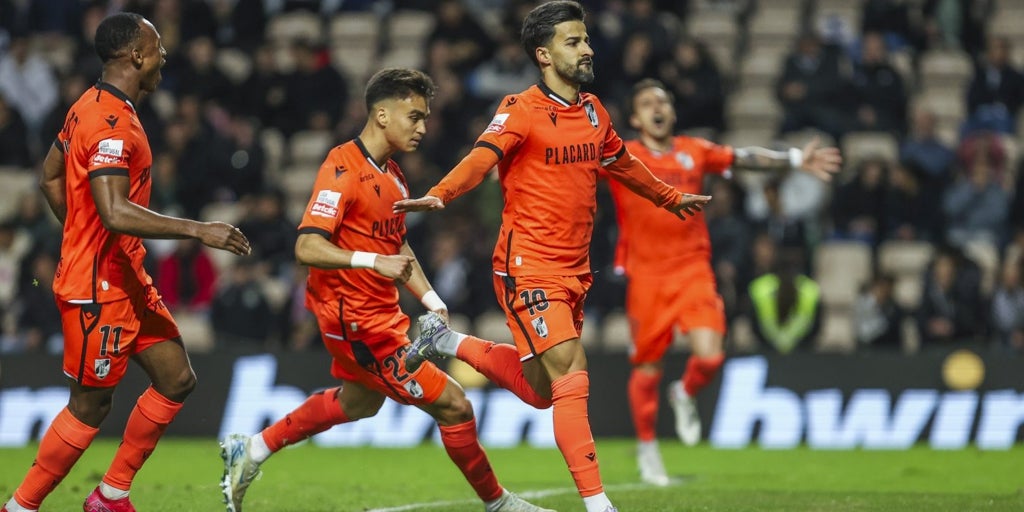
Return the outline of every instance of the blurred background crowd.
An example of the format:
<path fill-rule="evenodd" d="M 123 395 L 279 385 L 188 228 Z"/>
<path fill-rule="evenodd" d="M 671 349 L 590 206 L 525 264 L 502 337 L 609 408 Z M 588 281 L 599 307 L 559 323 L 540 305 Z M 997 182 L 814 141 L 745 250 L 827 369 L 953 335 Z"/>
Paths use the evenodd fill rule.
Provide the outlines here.
<path fill-rule="evenodd" d="M 730 321 L 732 350 L 913 351 L 954 344 L 1024 352 L 1024 179 L 1018 179 L 1024 124 L 1018 113 L 1024 98 L 1024 3 L 1011 0 L 589 0 L 586 5 L 598 79 L 587 89 L 602 97 L 623 137 L 632 137 L 625 102 L 631 84 L 649 76 L 663 80 L 674 93 L 680 131 L 736 146 L 790 147 L 816 137 L 843 150 L 846 168 L 833 184 L 822 183 L 799 172 L 777 175 L 740 173 L 709 179 L 706 186 L 714 198 L 706 212 L 714 250 L 713 262 Z M 504 95 L 530 87 L 539 76 L 518 42 L 519 23 L 536 2 L 528 0 L 0 0 L 0 352 L 61 351 L 60 321 L 50 288 L 62 234 L 34 186 L 37 170 L 71 103 L 100 76 L 91 39 L 102 17 L 122 9 L 140 13 L 156 24 L 168 53 L 161 89 L 138 106 L 154 152 L 152 208 L 163 213 L 236 223 L 253 242 L 254 254 L 246 259 L 213 252 L 192 241 L 149 241 L 149 269 L 193 350 L 320 350 L 315 323 L 303 309 L 304 271 L 292 258 L 295 228 L 308 199 L 316 170 L 329 148 L 356 135 L 366 120 L 361 88 L 379 67 L 398 66 L 425 69 L 439 85 L 425 137 L 417 153 L 397 155 L 414 195 L 422 194 L 464 156 Z M 490 180 L 440 214 L 408 216 L 409 240 L 459 326 L 498 340 L 510 339 L 491 289 L 490 257 L 500 220 L 501 194 L 496 181 Z M 616 230 L 610 199 L 602 189 L 592 254 L 595 278 L 583 341 L 595 350 L 627 347 L 629 326 L 622 312 L 624 281 L 612 268 Z M 423 308 L 407 296 L 406 311 L 414 316 Z"/>

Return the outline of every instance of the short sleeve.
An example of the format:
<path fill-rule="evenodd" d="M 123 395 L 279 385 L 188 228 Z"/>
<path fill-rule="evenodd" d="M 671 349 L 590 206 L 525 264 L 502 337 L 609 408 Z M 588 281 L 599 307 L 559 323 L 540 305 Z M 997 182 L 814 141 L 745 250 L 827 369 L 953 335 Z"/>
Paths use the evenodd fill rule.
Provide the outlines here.
<path fill-rule="evenodd" d="M 485 147 L 494 151 L 501 160 L 504 156 L 514 151 L 526 137 L 529 131 L 529 110 L 523 106 L 525 100 L 516 95 L 510 95 L 503 99 L 496 110 L 494 117 L 489 122 L 487 127 L 477 140 L 475 147 Z"/>
<path fill-rule="evenodd" d="M 704 154 L 704 168 L 706 172 L 713 173 L 722 173 L 731 167 L 735 160 L 733 148 L 729 146 L 719 145 L 707 140 L 699 139 L 699 144 Z"/>
<path fill-rule="evenodd" d="M 132 154 L 137 150 L 134 146 L 136 138 L 128 129 L 119 126 L 113 129 L 104 129 L 99 131 L 90 140 L 86 155 L 86 171 L 90 179 L 100 176 L 110 175 L 129 176 L 129 161 Z"/>
<path fill-rule="evenodd" d="M 312 193 L 298 230 L 298 234 L 318 234 L 330 240 L 342 221 L 351 194 L 346 189 L 347 175 L 335 176 L 333 162 L 327 161 L 322 166 L 313 187 Z"/>

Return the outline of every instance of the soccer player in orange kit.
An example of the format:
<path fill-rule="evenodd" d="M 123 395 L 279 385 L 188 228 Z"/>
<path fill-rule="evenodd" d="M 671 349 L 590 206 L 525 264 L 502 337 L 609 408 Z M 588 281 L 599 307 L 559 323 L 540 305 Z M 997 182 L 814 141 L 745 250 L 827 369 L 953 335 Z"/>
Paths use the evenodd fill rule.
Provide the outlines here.
<path fill-rule="evenodd" d="M 99 486 L 87 498 L 82 508 L 87 512 L 134 512 L 128 496 L 133 479 L 197 382 L 176 325 L 142 264 L 146 254 L 141 238 L 162 239 L 196 238 L 205 245 L 242 255 L 250 252 L 249 243 L 238 229 L 221 222 L 205 223 L 160 215 L 147 208 L 150 199 L 152 152 L 134 106 L 159 84 L 166 54 L 155 26 L 138 14 L 120 13 L 105 18 L 96 29 L 95 48 L 104 65 L 100 82 L 86 91 L 67 113 L 65 123 L 45 159 L 40 187 L 54 213 L 63 224 L 61 256 L 53 286 L 61 316 L 64 338 L 63 371 L 69 380 L 70 404 L 57 415 L 41 440 L 36 459 L 12 498 L 0 510 L 7 512 L 35 511 L 66 475 L 92 442 L 109 410 L 115 389 L 126 371 L 129 358 L 137 361 L 153 383 L 139 398 L 125 426 L 123 440 Z"/>
<path fill-rule="evenodd" d="M 537 6 L 524 20 L 522 30 L 523 47 L 541 71 L 541 82 L 525 91 L 505 97 L 471 153 L 422 198 L 395 202 L 396 212 L 437 210 L 480 183 L 491 168 L 497 165 L 505 202 L 501 228 L 493 257 L 494 286 L 516 343 L 514 348 L 449 331 L 440 317 L 428 314 L 420 320 L 422 334 L 406 357 L 410 369 L 431 357 L 456 356 L 531 405 L 553 408 L 554 436 L 588 512 L 607 512 L 616 510 L 604 492 L 587 411 L 589 388 L 586 357 L 579 338 L 582 327 L 584 301 L 592 280 L 589 262 L 589 250 L 596 207 L 596 186 L 600 169 L 655 205 L 677 215 L 692 214 L 711 198 L 683 193 L 656 179 L 642 163 L 631 156 L 612 126 L 607 111 L 596 97 L 579 89 L 594 79 L 592 55 L 581 5 L 572 1 L 555 1 Z"/>
<path fill-rule="evenodd" d="M 688 335 L 692 352 L 681 380 L 672 381 L 667 394 L 674 411 L 677 436 L 687 445 L 697 444 L 702 433 L 693 397 L 715 377 L 724 360 L 723 337 L 726 330 L 725 314 L 711 265 L 711 244 L 702 212 L 685 224 L 638 198 L 615 180 L 609 182 L 620 228 L 615 267 L 628 277 L 626 307 L 632 330 L 630 358 L 633 368 L 628 388 L 632 416 L 638 439 L 637 461 L 643 481 L 661 486 L 669 483 L 655 439 L 655 425 L 663 367 L 662 358 L 672 341 L 674 327 Z M 635 84 L 630 99 L 630 125 L 639 132 L 639 139 L 626 142 L 628 151 L 646 164 L 656 176 L 685 193 L 700 193 L 706 173 L 720 174 L 729 169 L 785 172 L 796 167 L 826 181 L 840 168 L 841 156 L 836 148 L 819 148 L 816 139 L 802 149 L 778 152 L 758 147 L 734 148 L 693 137 L 672 135 L 676 119 L 672 98 L 663 83 L 648 79 Z"/>
<path fill-rule="evenodd" d="M 357 138 L 331 149 L 319 170 L 311 198 L 298 231 L 295 251 L 298 262 L 310 266 L 305 306 L 316 315 L 325 345 L 333 358 L 331 374 L 345 384 L 317 393 L 276 423 L 256 435 L 231 434 L 222 443 L 225 471 L 222 487 L 228 512 L 239 512 L 248 486 L 260 474 L 259 465 L 280 449 L 340 424 L 376 415 L 387 396 L 401 404 L 416 406 L 433 416 L 439 424 L 442 441 L 450 457 L 485 504 L 486 512 L 552 512 L 530 504 L 501 487 L 478 440 L 473 408 L 459 385 L 433 363 L 407 370 L 403 356 L 410 346 L 408 337 L 409 319 L 400 309 L 397 283 L 402 283 L 432 311 L 447 318 L 447 308 L 430 285 L 406 240 L 405 214 L 393 213 L 393 202 L 409 197 L 405 177 L 391 157 L 396 151 L 415 151 L 424 135 L 435 86 L 426 73 L 404 69 L 385 69 L 372 76 L 366 88 L 367 123 Z"/>

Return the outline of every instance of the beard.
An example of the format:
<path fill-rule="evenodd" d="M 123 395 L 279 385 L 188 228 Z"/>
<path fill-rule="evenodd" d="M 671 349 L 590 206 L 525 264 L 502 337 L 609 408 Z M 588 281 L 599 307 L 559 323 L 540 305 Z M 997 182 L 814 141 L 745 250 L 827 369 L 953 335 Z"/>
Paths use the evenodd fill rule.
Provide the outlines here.
<path fill-rule="evenodd" d="M 578 62 L 574 64 L 567 64 L 555 66 L 555 70 L 562 78 L 568 82 L 579 85 L 592 83 L 595 77 L 592 60 L 589 67 L 584 67 Z"/>

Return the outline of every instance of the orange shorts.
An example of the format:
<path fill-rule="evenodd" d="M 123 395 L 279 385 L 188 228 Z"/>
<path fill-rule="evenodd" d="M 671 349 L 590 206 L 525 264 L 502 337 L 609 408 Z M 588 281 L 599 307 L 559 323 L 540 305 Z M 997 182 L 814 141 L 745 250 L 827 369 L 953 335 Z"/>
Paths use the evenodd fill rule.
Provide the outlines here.
<path fill-rule="evenodd" d="M 573 276 L 525 276 L 513 277 L 494 274 L 494 285 L 497 298 L 503 309 L 521 360 L 525 361 L 564 341 L 579 337 L 582 330 L 584 314 L 583 308 L 587 293 L 593 281 L 592 274 Z"/>
<path fill-rule="evenodd" d="M 713 272 L 709 264 L 691 264 L 670 276 L 630 277 L 627 288 L 626 308 L 631 326 L 633 342 L 629 358 L 633 364 L 659 362 L 673 340 L 673 330 L 676 326 L 683 334 L 697 328 L 707 328 L 724 335 L 726 328 L 724 305 L 718 292 Z"/>
<path fill-rule="evenodd" d="M 83 386 L 98 387 L 115 387 L 126 372 L 129 357 L 157 343 L 181 337 L 177 325 L 154 286 L 148 286 L 139 298 L 129 298 L 102 304 L 80 304 L 57 300 L 61 316 L 64 338 L 63 372 Z"/>
<path fill-rule="evenodd" d="M 448 375 L 428 361 L 415 372 L 410 373 L 405 369 L 404 356 L 411 345 L 407 332 L 411 323 L 407 315 L 397 315 L 390 328 L 372 333 L 360 333 L 359 339 L 346 339 L 341 323 L 338 303 L 312 302 L 307 303 L 317 319 L 324 344 L 333 357 L 331 371 L 333 377 L 340 380 L 358 383 L 383 394 L 402 404 L 427 404 L 435 402 L 441 395 L 448 382 Z"/>

